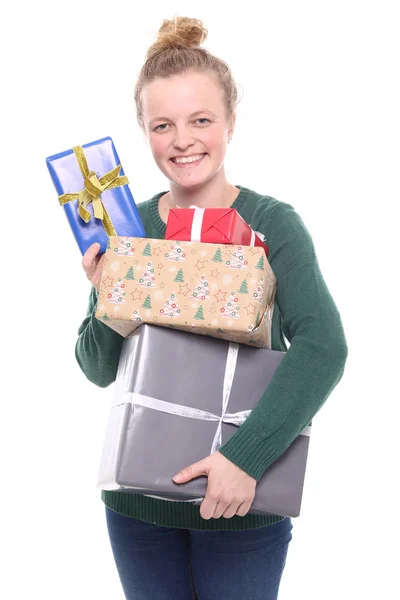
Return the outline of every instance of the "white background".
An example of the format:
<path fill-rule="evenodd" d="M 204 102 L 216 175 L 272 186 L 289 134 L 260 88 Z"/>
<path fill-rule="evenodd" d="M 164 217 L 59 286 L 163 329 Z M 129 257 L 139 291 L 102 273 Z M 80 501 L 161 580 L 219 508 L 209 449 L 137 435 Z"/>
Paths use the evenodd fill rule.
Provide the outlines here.
<path fill-rule="evenodd" d="M 80 256 L 45 165 L 46 156 L 108 135 L 112 136 L 137 203 L 167 188 L 136 125 L 133 98 L 135 77 L 162 21 L 176 14 L 201 18 L 210 31 L 206 47 L 229 62 L 243 95 L 238 112 L 237 128 L 226 159 L 230 180 L 293 205 L 303 218 L 313 238 L 324 277 L 342 315 L 350 349 L 345 376 L 314 421 L 301 518 L 296 518 L 279 600 L 399 598 L 398 552 L 398 427 L 396 417 L 399 402 L 398 297 L 399 138 L 399 25 L 394 2 L 347 1 L 214 2 L 134 2 L 126 0 L 10 3 L 1 20 L 2 92 L 1 96 L 2 286 L 1 302 L 3 353 L 2 367 L 1 470 L 1 543 L 4 548 L 0 596 L 6 599 L 123 599 L 123 595 L 108 540 L 103 504 L 95 484 L 112 389 L 98 389 L 85 379 L 73 357 L 78 328 L 85 315 L 90 286 L 80 266 Z"/>

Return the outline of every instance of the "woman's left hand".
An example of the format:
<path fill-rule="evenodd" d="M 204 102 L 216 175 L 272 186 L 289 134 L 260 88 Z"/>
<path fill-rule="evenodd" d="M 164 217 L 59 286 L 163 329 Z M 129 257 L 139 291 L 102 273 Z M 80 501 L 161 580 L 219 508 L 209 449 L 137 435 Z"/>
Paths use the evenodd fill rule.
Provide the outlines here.
<path fill-rule="evenodd" d="M 180 484 L 185 483 L 199 476 L 203 475 L 208 477 L 208 483 L 205 497 L 201 504 L 200 513 L 203 519 L 218 518 L 223 517 L 230 518 L 236 515 L 245 516 L 249 510 L 254 498 L 257 481 L 217 451 L 200 461 L 185 468 L 173 477 L 173 481 Z"/>

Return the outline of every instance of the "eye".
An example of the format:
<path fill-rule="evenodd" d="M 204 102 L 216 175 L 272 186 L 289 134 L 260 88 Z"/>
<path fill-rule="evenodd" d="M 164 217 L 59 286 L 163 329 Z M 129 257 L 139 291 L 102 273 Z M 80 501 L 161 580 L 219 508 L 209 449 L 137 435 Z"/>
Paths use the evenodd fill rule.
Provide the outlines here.
<path fill-rule="evenodd" d="M 200 122 L 201 125 L 210 123 L 210 120 L 207 118 L 201 118 L 197 119 L 197 122 Z"/>
<path fill-rule="evenodd" d="M 166 131 L 166 127 L 168 127 L 168 124 L 164 123 L 163 124 L 157 125 L 154 129 L 154 131 Z"/>

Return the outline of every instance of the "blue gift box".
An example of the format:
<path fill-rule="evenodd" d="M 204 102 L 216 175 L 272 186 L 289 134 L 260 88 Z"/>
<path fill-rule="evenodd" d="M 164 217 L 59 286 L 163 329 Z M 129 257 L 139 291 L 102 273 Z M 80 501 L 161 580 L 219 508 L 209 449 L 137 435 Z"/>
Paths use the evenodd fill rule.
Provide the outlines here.
<path fill-rule="evenodd" d="M 87 223 L 79 213 L 80 202 L 77 197 L 64 202 L 63 207 L 80 250 L 83 255 L 90 245 L 96 242 L 101 246 L 100 253 L 104 253 L 107 247 L 108 235 L 103 224 L 109 216 L 117 236 L 142 237 L 146 236 L 139 214 L 128 185 L 118 183 L 118 177 L 115 177 L 114 185 L 119 186 L 103 190 L 99 196 L 105 216 L 104 221 L 94 216 L 93 203 L 86 191 L 97 185 L 114 169 L 118 176 L 122 176 L 121 182 L 126 181 L 122 167 L 118 169 L 115 168 L 121 164 L 111 137 L 107 137 L 78 147 L 83 149 L 88 171 L 86 180 L 73 148 L 51 156 L 45 160 L 59 197 L 65 194 L 77 195 L 81 192 L 86 193 L 86 199 L 89 197 L 89 203 L 81 209 L 86 216 Z"/>

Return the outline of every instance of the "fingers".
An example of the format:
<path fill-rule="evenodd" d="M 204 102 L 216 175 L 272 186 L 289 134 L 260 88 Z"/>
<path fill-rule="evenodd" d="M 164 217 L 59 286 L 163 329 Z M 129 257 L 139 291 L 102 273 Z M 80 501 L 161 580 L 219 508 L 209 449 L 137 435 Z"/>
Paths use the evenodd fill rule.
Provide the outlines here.
<path fill-rule="evenodd" d="M 87 275 L 94 271 L 96 267 L 99 259 L 95 259 L 100 250 L 100 244 L 96 243 L 90 246 L 86 251 L 83 256 L 82 261 L 82 265 Z"/>
<path fill-rule="evenodd" d="M 229 506 L 225 503 L 219 502 L 216 506 L 214 512 L 212 516 L 212 518 L 216 519 L 220 518 L 224 514 L 228 507 Z"/>
<path fill-rule="evenodd" d="M 100 249 L 100 244 L 98 243 L 94 243 L 87 249 L 83 256 L 82 261 L 83 266 L 87 266 L 92 264 Z"/>
<path fill-rule="evenodd" d="M 240 505 L 240 502 L 236 502 L 238 503 L 234 503 L 227 507 L 222 516 L 225 518 L 232 518 L 236 513 L 237 515 L 237 511 Z"/>
<path fill-rule="evenodd" d="M 254 498 L 239 499 L 232 497 L 233 496 L 224 498 L 220 493 L 208 489 L 200 508 L 200 513 L 203 519 L 207 520 L 211 518 L 217 519 L 221 517 L 227 518 L 231 518 L 235 515 L 243 517 L 249 512 L 253 499 Z"/>
<path fill-rule="evenodd" d="M 197 477 L 202 476 L 207 476 L 209 471 L 207 458 L 200 461 L 189 466 L 182 470 L 173 477 L 173 481 L 177 483 L 185 483 Z"/>
<path fill-rule="evenodd" d="M 218 504 L 218 502 L 216 498 L 211 497 L 211 495 L 207 492 L 205 497 L 200 507 L 200 514 L 203 519 L 208 520 L 213 517 L 214 513 Z"/>
<path fill-rule="evenodd" d="M 244 502 L 240 505 L 239 506 L 236 512 L 237 515 L 243 517 L 248 513 L 251 507 L 252 503 L 252 501 L 247 501 L 245 502 Z"/>

